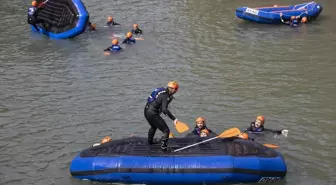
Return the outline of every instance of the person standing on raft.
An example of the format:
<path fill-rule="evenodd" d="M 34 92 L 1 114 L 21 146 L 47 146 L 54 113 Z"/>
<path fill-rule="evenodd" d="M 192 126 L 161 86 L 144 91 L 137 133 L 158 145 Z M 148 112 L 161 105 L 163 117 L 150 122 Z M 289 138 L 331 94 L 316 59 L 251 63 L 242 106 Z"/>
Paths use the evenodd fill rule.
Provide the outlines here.
<path fill-rule="evenodd" d="M 292 26 L 290 27 L 295 27 L 299 26 L 299 16 L 295 17 L 297 16 L 291 16 L 290 20 L 286 21 L 283 20 L 283 15 L 284 14 L 280 13 L 280 18 L 282 22 L 282 23 Z"/>
<path fill-rule="evenodd" d="M 32 1 L 32 5 L 29 9 L 28 7 L 28 24 L 32 25 L 36 30 L 37 31 L 39 31 L 39 29 L 36 25 L 36 24 L 43 23 L 44 21 L 40 19 L 39 20 L 37 16 L 38 10 L 39 12 L 42 8 L 43 7 L 38 7 L 37 5 L 37 1 Z"/>
<path fill-rule="evenodd" d="M 282 130 L 275 130 L 269 129 L 264 127 L 265 121 L 265 120 L 264 116 L 257 116 L 255 122 L 251 122 L 250 126 L 244 131 L 247 132 L 254 133 L 267 132 L 265 131 L 270 132 L 278 134 L 283 134 L 281 135 L 287 136 L 288 132 L 289 131 L 284 129 Z"/>
<path fill-rule="evenodd" d="M 168 110 L 168 106 L 173 99 L 173 95 L 178 91 L 179 86 L 177 82 L 173 81 L 172 81 L 167 84 L 167 88 L 162 87 L 160 88 L 156 88 L 147 99 L 147 103 L 144 110 L 144 115 L 151 128 L 149 129 L 148 134 L 148 141 L 149 145 L 156 144 L 153 140 L 156 130 L 159 129 L 163 134 L 161 138 L 161 147 L 162 151 L 167 151 L 167 145 L 169 137 L 170 130 L 168 126 L 164 120 L 160 115 L 161 112 L 168 116 L 174 123 L 176 125 L 178 121 L 175 116 L 173 116 L 171 112 Z"/>

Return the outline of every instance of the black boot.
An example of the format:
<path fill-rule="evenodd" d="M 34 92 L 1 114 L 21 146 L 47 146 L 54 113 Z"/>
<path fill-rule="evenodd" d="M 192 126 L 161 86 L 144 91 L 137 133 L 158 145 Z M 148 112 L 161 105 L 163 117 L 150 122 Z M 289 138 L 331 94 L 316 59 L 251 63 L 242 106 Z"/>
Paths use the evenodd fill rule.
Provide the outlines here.
<path fill-rule="evenodd" d="M 161 142 L 161 147 L 162 151 L 166 152 L 168 148 L 167 145 L 168 140 L 166 139 L 162 139 Z"/>
<path fill-rule="evenodd" d="M 148 139 L 148 143 L 149 145 L 158 144 L 158 142 L 157 141 L 153 141 L 153 139 Z"/>

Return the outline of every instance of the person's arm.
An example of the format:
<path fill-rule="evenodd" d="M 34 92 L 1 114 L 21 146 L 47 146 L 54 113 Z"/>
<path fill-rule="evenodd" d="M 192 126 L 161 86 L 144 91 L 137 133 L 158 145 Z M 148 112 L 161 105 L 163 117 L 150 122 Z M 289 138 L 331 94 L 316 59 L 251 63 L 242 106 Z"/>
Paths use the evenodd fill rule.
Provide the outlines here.
<path fill-rule="evenodd" d="M 123 43 L 127 43 L 127 38 L 126 38 L 121 42 Z"/>
<path fill-rule="evenodd" d="M 161 95 L 162 107 L 162 112 L 166 115 L 171 119 L 174 121 L 176 118 L 177 117 L 173 116 L 171 112 L 169 111 L 168 106 L 168 93 L 164 93 Z"/>
<path fill-rule="evenodd" d="M 110 51 L 110 48 L 112 47 L 109 47 L 103 50 L 104 51 Z"/>
<path fill-rule="evenodd" d="M 264 131 L 273 132 L 271 133 L 281 134 L 282 132 L 282 130 L 276 130 L 265 128 L 264 127 Z"/>
<path fill-rule="evenodd" d="M 289 21 L 284 21 L 282 17 L 282 13 L 280 13 L 280 18 L 282 22 L 282 23 L 287 24 L 289 24 Z"/>
<path fill-rule="evenodd" d="M 121 25 L 119 23 L 113 22 L 113 25 Z"/>

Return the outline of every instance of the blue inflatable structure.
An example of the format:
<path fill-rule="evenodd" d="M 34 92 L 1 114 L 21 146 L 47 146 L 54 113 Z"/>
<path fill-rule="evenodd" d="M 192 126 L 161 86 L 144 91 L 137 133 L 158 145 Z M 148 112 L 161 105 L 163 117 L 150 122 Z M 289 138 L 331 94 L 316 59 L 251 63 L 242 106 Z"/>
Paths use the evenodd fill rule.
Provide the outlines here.
<path fill-rule="evenodd" d="M 73 177 L 79 179 L 100 182 L 135 184 L 194 184 L 239 183 L 274 182 L 282 179 L 286 176 L 287 168 L 283 156 L 275 150 L 266 147 L 259 143 L 250 140 L 236 139 L 217 139 L 183 150 L 174 153 L 173 150 L 208 139 L 206 138 L 170 138 L 169 143 L 170 151 L 166 152 L 162 152 L 159 144 L 155 145 L 147 145 L 147 138 L 136 137 L 132 137 L 113 141 L 96 146 L 91 147 L 79 153 L 72 161 L 70 167 L 70 172 Z"/>
<path fill-rule="evenodd" d="M 291 16 L 295 16 L 306 17 L 309 19 L 313 19 L 318 17 L 322 10 L 323 9 L 321 5 L 313 1 L 309 2 L 295 5 L 285 6 L 278 6 L 274 5 L 273 7 L 262 7 L 254 8 L 244 7 L 240 7 L 236 9 L 236 16 L 241 19 L 248 20 L 254 22 L 268 24 L 277 24 L 281 23 L 280 13 L 284 14 L 283 15 L 283 19 L 288 20 Z"/>
<path fill-rule="evenodd" d="M 42 24 L 37 24 L 38 30 L 36 30 L 32 25 L 31 28 L 32 30 L 48 36 L 54 39 L 63 39 L 72 38 L 77 36 L 84 32 L 87 26 L 89 18 L 89 14 L 87 11 L 85 6 L 81 0 L 46 0 L 38 5 L 43 8 L 38 12 L 37 17 L 45 22 Z"/>

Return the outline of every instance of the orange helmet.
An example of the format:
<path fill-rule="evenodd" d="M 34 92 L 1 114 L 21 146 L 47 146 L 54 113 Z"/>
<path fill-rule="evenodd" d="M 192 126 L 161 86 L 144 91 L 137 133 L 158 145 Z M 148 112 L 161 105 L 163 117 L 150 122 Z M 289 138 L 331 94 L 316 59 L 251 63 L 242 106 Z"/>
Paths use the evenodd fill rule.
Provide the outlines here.
<path fill-rule="evenodd" d="M 108 136 L 104 137 L 101 141 L 101 144 L 112 141 L 112 139 Z"/>
<path fill-rule="evenodd" d="M 135 29 L 138 28 L 138 24 L 134 24 L 133 26 Z"/>
<path fill-rule="evenodd" d="M 111 16 L 110 17 L 109 15 L 108 20 L 110 23 L 113 19 L 113 17 Z"/>
<path fill-rule="evenodd" d="M 204 122 L 206 121 L 204 117 L 198 117 L 195 122 L 196 122 L 196 124 L 200 122 L 206 123 Z"/>
<path fill-rule="evenodd" d="M 290 16 L 292 17 L 289 19 L 293 20 L 297 17 L 293 16 Z"/>
<path fill-rule="evenodd" d="M 118 44 L 118 40 L 117 39 L 113 39 L 112 42 L 113 45 L 117 45 Z"/>
<path fill-rule="evenodd" d="M 126 37 L 127 38 L 131 38 L 132 37 L 132 33 L 131 32 L 127 32 Z"/>
<path fill-rule="evenodd" d="M 167 85 L 167 87 L 171 88 L 176 89 L 176 92 L 178 90 L 179 86 L 177 82 L 175 81 L 170 81 Z"/>
<path fill-rule="evenodd" d="M 207 133 L 205 134 L 209 135 L 209 131 L 207 129 L 203 129 L 202 131 L 201 129 L 201 133 Z"/>
<path fill-rule="evenodd" d="M 265 120 L 264 116 L 257 116 L 256 119 L 260 120 L 262 123 L 263 124 L 264 124 Z"/>
<path fill-rule="evenodd" d="M 302 23 L 306 23 L 308 21 L 307 18 L 308 17 L 303 17 L 301 20 Z"/>
<path fill-rule="evenodd" d="M 237 137 L 239 137 L 243 139 L 248 139 L 248 134 L 246 133 L 242 133 Z"/>
<path fill-rule="evenodd" d="M 36 7 L 37 5 L 37 1 L 33 0 L 35 1 L 32 1 L 32 6 Z"/>

